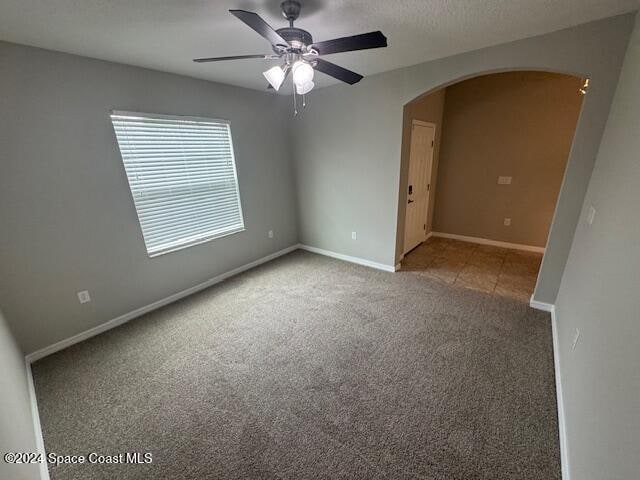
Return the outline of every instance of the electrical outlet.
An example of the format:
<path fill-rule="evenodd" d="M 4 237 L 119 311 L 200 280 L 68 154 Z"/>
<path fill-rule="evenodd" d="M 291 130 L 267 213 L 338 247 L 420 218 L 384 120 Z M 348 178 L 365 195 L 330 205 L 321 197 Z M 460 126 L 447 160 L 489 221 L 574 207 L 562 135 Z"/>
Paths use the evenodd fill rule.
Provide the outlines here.
<path fill-rule="evenodd" d="M 574 336 L 572 343 L 572 350 L 575 350 L 577 344 L 580 336 L 580 330 L 576 328 Z"/>
<path fill-rule="evenodd" d="M 510 226 L 511 224 L 511 218 L 504 218 L 503 225 L 506 226 Z"/>
<path fill-rule="evenodd" d="M 596 211 L 593 205 L 592 204 L 589 208 L 589 210 L 587 216 L 587 221 L 588 225 L 592 225 L 593 224 L 596 212 Z"/>
<path fill-rule="evenodd" d="M 498 179 L 498 184 L 501 185 L 510 185 L 512 181 L 512 177 L 510 176 L 499 176 Z"/>
<path fill-rule="evenodd" d="M 77 296 L 80 303 L 82 304 L 90 302 L 91 300 L 89 292 L 86 290 L 78 292 L 77 291 Z"/>
<path fill-rule="evenodd" d="M 351 234 L 351 236 L 352 240 L 356 240 L 357 238 L 357 232 L 353 231 Z"/>
<path fill-rule="evenodd" d="M 274 238 L 274 234 L 273 230 L 269 230 L 268 233 L 268 237 L 270 238 Z"/>

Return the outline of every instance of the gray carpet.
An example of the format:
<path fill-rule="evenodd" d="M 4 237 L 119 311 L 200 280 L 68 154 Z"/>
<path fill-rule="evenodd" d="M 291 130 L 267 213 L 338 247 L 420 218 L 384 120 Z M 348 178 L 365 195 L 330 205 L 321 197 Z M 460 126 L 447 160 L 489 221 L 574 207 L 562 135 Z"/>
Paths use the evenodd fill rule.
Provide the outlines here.
<path fill-rule="evenodd" d="M 380 478 L 552 480 L 560 478 L 550 318 L 523 303 L 446 284 L 411 273 L 386 273 L 298 251 L 35 363 L 33 370 L 47 451 L 62 454 L 153 452 L 152 465 L 76 465 L 51 468 L 52 479 L 310 479 L 323 478 L 376 479 Z"/>

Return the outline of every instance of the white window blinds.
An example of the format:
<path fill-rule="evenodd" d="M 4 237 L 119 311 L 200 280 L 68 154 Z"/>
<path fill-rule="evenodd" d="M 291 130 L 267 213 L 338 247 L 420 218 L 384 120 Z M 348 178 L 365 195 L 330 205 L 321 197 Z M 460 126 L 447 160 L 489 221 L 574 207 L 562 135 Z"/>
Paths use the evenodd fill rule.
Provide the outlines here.
<path fill-rule="evenodd" d="M 226 121 L 201 118 L 114 111 L 111 117 L 148 253 L 152 257 L 244 230 L 230 126 Z"/>

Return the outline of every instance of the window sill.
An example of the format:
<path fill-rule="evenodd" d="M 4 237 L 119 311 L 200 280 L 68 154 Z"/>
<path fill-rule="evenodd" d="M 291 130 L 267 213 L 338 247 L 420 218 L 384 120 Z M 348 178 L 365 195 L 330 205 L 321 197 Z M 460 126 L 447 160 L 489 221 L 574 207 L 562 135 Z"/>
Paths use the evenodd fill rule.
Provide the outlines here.
<path fill-rule="evenodd" d="M 208 242 L 213 240 L 240 233 L 247 229 L 243 226 L 236 229 L 231 230 L 220 233 L 213 234 L 177 245 L 151 253 L 148 252 L 148 256 L 151 258 L 155 258 L 164 255 Z"/>

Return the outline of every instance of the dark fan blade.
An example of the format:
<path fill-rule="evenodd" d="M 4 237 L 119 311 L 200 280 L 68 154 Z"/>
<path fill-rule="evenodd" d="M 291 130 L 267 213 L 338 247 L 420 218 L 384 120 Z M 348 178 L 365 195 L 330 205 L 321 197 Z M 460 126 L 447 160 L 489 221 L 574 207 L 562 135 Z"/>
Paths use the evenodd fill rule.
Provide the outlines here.
<path fill-rule="evenodd" d="M 330 62 L 321 59 L 317 59 L 317 63 L 314 68 L 319 71 L 324 73 L 337 79 L 352 85 L 360 81 L 363 77 L 363 76 Z"/>
<path fill-rule="evenodd" d="M 273 45 L 278 45 L 289 46 L 288 42 L 284 39 L 269 25 L 258 15 L 255 13 L 242 10 L 229 10 L 231 14 L 232 14 L 242 21 L 259 34 L 268 40 Z"/>
<path fill-rule="evenodd" d="M 270 55 L 259 54 L 257 55 L 251 55 L 231 56 L 221 57 L 203 58 L 195 59 L 192 61 L 199 63 L 213 62 L 222 61 L 232 60 L 247 59 L 269 59 L 273 57 Z"/>
<path fill-rule="evenodd" d="M 313 44 L 312 47 L 321 55 L 366 49 L 387 47 L 387 38 L 379 31 L 324 41 Z"/>

